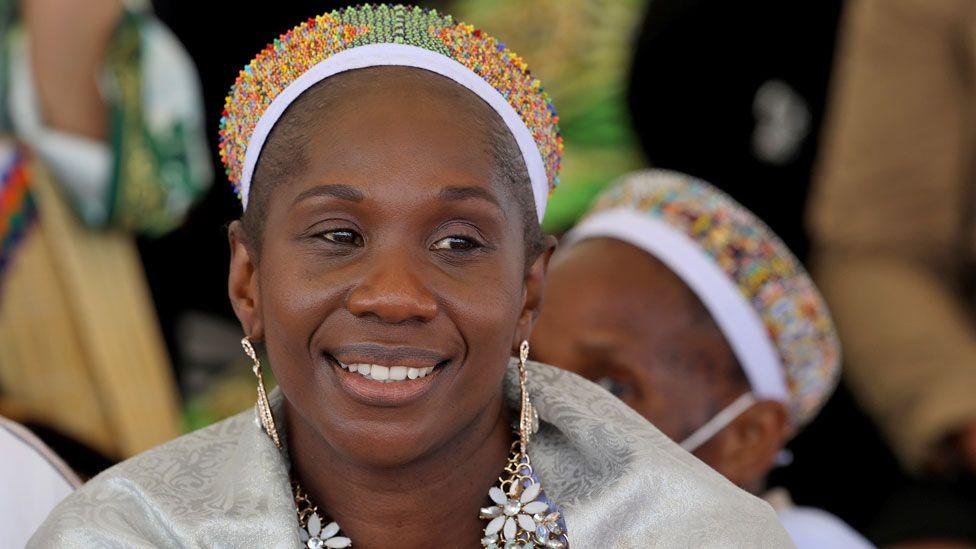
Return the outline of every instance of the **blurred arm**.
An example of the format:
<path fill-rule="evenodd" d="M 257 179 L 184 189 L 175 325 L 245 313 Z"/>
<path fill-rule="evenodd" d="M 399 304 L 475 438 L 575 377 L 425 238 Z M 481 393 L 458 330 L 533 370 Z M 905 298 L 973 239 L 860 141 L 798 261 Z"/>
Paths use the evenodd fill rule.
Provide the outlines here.
<path fill-rule="evenodd" d="M 8 114 L 14 134 L 42 159 L 76 212 L 89 228 L 114 228 L 151 235 L 160 235 L 176 227 L 212 181 L 199 82 L 192 62 L 179 40 L 151 14 L 147 2 L 112 0 L 21 0 L 21 20 L 0 44 L 9 62 Z"/>
<path fill-rule="evenodd" d="M 962 263 L 972 249 L 974 230 L 972 215 L 974 122 L 972 85 L 976 34 L 976 4 L 963 0 L 861 0 L 849 4 L 844 21 L 829 115 L 811 207 L 812 232 L 817 244 L 813 270 L 833 312 L 844 343 L 848 381 L 908 466 L 916 468 L 931 461 L 934 449 L 951 434 L 976 421 L 976 326 L 957 283 Z"/>
<path fill-rule="evenodd" d="M 98 87 L 98 79 L 102 66 L 107 45 L 123 10 L 121 0 L 20 0 L 25 27 L 31 37 L 30 48 L 31 65 L 41 114 L 49 126 L 69 133 L 100 140 L 106 139 L 108 123 L 107 107 Z"/>

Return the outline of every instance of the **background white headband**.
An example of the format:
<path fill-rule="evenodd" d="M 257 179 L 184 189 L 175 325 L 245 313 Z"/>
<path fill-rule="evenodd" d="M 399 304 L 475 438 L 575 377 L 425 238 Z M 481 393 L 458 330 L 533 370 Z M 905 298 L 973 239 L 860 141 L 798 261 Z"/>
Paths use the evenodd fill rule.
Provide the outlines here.
<path fill-rule="evenodd" d="M 531 182 L 539 223 L 543 220 L 549 193 L 549 183 L 541 153 L 527 126 L 515 110 L 497 90 L 473 71 L 451 58 L 420 47 L 403 44 L 382 43 L 355 47 L 335 54 L 317 64 L 296 79 L 275 98 L 261 116 L 249 140 L 245 156 L 240 186 L 242 203 L 246 210 L 250 185 L 256 164 L 266 140 L 275 124 L 291 103 L 313 85 L 333 75 L 350 70 L 378 66 L 400 66 L 421 68 L 447 77 L 470 90 L 491 106 L 501 117 L 514 136 L 524 159 Z"/>
<path fill-rule="evenodd" d="M 585 239 L 604 237 L 614 238 L 632 244 L 658 259 L 673 271 L 698 297 L 721 329 L 745 373 L 753 392 L 758 399 L 789 402 L 789 395 L 779 354 L 760 316 L 747 300 L 739 288 L 705 251 L 685 234 L 669 225 L 646 214 L 626 208 L 619 208 L 599 212 L 585 219 L 564 238 L 563 250 Z"/>

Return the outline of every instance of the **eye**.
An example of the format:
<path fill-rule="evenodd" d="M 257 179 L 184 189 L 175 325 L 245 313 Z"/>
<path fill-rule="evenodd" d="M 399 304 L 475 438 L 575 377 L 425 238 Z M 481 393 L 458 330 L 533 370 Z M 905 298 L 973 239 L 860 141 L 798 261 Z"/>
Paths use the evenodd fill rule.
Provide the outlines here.
<path fill-rule="evenodd" d="M 602 377 L 594 381 L 600 386 L 618 398 L 621 398 L 632 390 L 627 383 L 611 377 Z"/>
<path fill-rule="evenodd" d="M 470 238 L 459 236 L 449 236 L 436 241 L 431 247 L 432 250 L 444 250 L 467 251 L 482 247 L 481 244 Z"/>
<path fill-rule="evenodd" d="M 363 237 L 354 231 L 349 229 L 336 229 L 334 230 L 329 230 L 321 233 L 320 236 L 324 239 L 340 245 L 349 246 L 363 246 Z"/>

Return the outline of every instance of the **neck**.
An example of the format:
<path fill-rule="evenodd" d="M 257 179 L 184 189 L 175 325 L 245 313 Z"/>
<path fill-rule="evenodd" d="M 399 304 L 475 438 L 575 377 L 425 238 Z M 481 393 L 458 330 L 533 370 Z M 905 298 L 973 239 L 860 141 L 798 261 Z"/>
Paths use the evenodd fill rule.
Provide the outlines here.
<path fill-rule="evenodd" d="M 504 412 L 503 400 L 500 393 L 487 409 L 461 431 L 458 436 L 414 461 L 393 467 L 376 467 L 342 454 L 329 444 L 286 402 L 285 411 L 289 423 L 288 438 L 293 473 L 320 510 L 320 515 L 326 515 L 340 524 L 344 535 L 352 539 L 356 548 L 455 546 L 475 545 L 481 537 L 485 525 L 479 517 L 479 509 L 489 504 L 487 490 L 496 483 L 506 463 L 513 438 L 512 430 Z"/>
<path fill-rule="evenodd" d="M 744 483 L 741 488 L 756 496 L 761 498 L 769 489 L 768 484 L 768 476 L 764 475 L 752 481 Z"/>

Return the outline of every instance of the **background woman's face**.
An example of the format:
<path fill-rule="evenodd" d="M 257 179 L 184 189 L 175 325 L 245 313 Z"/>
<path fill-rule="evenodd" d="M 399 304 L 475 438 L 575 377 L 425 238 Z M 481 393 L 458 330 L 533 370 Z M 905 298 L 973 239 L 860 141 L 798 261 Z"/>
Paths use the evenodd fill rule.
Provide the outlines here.
<path fill-rule="evenodd" d="M 730 346 L 692 291 L 662 263 L 636 247 L 615 239 L 595 238 L 578 243 L 553 260 L 545 290 L 545 307 L 532 336 L 533 358 L 577 373 L 604 386 L 645 417 L 672 439 L 680 441 L 709 419 L 726 403 L 742 393 L 727 373 L 740 371 Z"/>
<path fill-rule="evenodd" d="M 257 273 L 260 316 L 271 364 L 288 401 L 326 443 L 362 463 L 396 465 L 419 459 L 447 443 L 483 414 L 501 410 L 501 383 L 524 302 L 525 259 L 521 216 L 514 198 L 494 177 L 494 158 L 479 121 L 455 105 L 457 93 L 445 93 L 440 77 L 429 75 L 426 85 L 398 82 L 397 70 L 379 72 L 364 85 L 346 89 L 328 118 L 318 123 L 305 147 L 306 165 L 297 176 L 277 185 L 268 206 Z M 369 377 L 347 367 L 371 364 Z"/>

